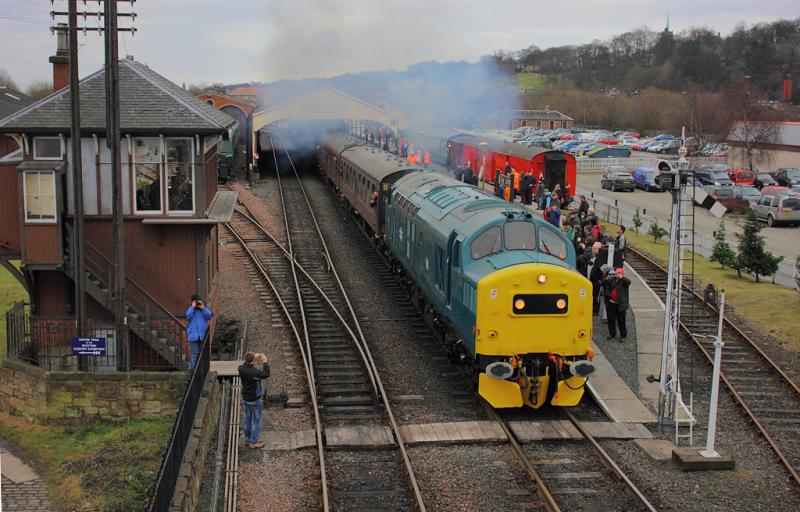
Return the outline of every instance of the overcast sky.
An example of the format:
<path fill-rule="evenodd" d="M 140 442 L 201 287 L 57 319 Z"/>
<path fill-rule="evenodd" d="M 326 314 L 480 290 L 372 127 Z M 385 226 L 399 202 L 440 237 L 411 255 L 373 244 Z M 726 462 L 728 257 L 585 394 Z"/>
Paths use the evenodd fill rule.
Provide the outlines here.
<path fill-rule="evenodd" d="M 664 27 L 669 6 L 670 27 L 677 33 L 690 27 L 707 26 L 727 35 L 739 22 L 750 24 L 800 16 L 796 0 L 769 0 L 758 2 L 739 0 L 671 0 L 659 8 L 648 2 L 625 0 L 602 2 L 595 0 L 571 0 L 567 3 L 548 0 L 433 0 L 376 1 L 354 0 L 138 0 L 132 9 L 138 14 L 135 37 L 125 34 L 120 38 L 120 57 L 129 53 L 176 83 L 268 81 L 284 78 L 295 78 L 404 67 L 425 60 L 475 60 L 498 49 L 517 50 L 534 44 L 542 48 L 567 44 L 581 44 L 608 37 L 645 25 L 657 31 Z M 22 88 L 34 81 L 53 77 L 48 57 L 54 53 L 56 42 L 49 32 L 51 4 L 49 0 L 0 0 L 0 41 L 4 50 L 0 64 Z M 81 76 L 97 71 L 103 62 L 103 41 L 97 34 L 80 35 Z M 66 10 L 66 0 L 55 0 L 55 10 Z M 130 5 L 121 3 L 120 11 L 131 11 Z M 98 10 L 97 3 L 89 3 L 88 10 Z M 85 25 L 97 26 L 97 21 L 89 19 Z"/>

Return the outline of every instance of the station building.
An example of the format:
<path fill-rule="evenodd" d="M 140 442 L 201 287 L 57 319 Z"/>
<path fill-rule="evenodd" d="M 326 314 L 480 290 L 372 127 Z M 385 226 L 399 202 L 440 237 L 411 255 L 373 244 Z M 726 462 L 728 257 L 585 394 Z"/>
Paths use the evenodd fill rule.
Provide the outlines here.
<path fill-rule="evenodd" d="M 749 145 L 754 167 L 761 171 L 772 172 L 778 169 L 791 167 L 800 168 L 800 122 L 750 122 L 738 121 L 732 128 L 727 140 L 730 148 L 729 153 L 729 165 L 735 169 L 746 169 L 749 165 L 747 150 Z"/>
<path fill-rule="evenodd" d="M 119 62 L 122 192 L 124 227 L 127 340 L 125 347 L 115 345 L 114 336 L 109 335 L 105 368 L 185 368 L 186 360 L 185 332 L 180 324 L 193 294 L 200 294 L 213 308 L 218 269 L 218 225 L 229 220 L 236 202 L 236 193 L 217 189 L 217 145 L 236 128 L 235 120 L 130 57 Z M 0 133 L 13 139 L 20 149 L 0 158 L 0 258 L 27 290 L 30 297 L 30 307 L 12 312 L 25 318 L 11 318 L 21 331 L 10 333 L 17 343 L 24 343 L 27 360 L 49 369 L 75 369 L 80 362 L 72 355 L 71 340 L 75 336 L 74 265 L 70 258 L 75 207 L 73 189 L 70 99 L 70 89 L 57 80 L 54 93 L 0 120 Z M 90 326 L 98 336 L 114 325 L 111 294 L 113 275 L 111 152 L 106 144 L 105 75 L 102 69 L 80 81 L 81 131 L 87 306 Z M 19 260 L 18 270 L 7 262 Z"/>
<path fill-rule="evenodd" d="M 486 129 L 491 129 L 512 130 L 521 127 L 530 127 L 538 129 L 547 129 L 572 128 L 574 124 L 573 118 L 554 110 L 547 109 L 541 110 L 520 110 L 502 109 L 488 116 L 480 121 L 480 127 Z"/>

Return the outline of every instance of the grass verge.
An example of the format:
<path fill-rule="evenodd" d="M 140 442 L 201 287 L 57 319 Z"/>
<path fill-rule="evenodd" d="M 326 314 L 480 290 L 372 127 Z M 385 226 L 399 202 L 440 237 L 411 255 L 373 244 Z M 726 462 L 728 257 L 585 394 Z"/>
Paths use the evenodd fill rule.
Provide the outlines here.
<path fill-rule="evenodd" d="M 756 283 L 754 276 L 742 274 L 741 279 L 735 270 L 725 269 L 701 256 L 695 254 L 695 287 L 700 290 L 708 283 L 714 284 L 718 290 L 725 290 L 727 304 L 733 306 L 736 314 L 747 322 L 750 327 L 773 337 L 781 342 L 785 348 L 795 351 L 800 351 L 800 322 L 797 317 L 797 313 L 800 309 L 800 293 L 790 289 L 763 281 Z M 643 233 L 637 234 L 628 228 L 626 235 L 631 246 L 647 253 L 664 262 L 668 260 L 669 246 L 664 242 L 654 242 L 652 237 Z M 616 232 L 616 226 L 603 222 L 604 228 L 611 233 Z"/>
<path fill-rule="evenodd" d="M 520 73 L 516 74 L 518 87 L 521 89 L 535 89 L 540 88 L 544 85 L 544 80 L 543 76 L 537 73 Z"/>
<path fill-rule="evenodd" d="M 32 425 L 23 419 L 0 412 L 0 436 L 22 449 L 43 472 L 45 482 L 52 495 L 53 504 L 65 511 L 88 511 L 109 512 L 143 510 L 147 502 L 150 488 L 154 483 L 163 452 L 174 420 L 137 420 L 124 423 L 96 422 L 74 427 Z"/>
<path fill-rule="evenodd" d="M 0 364 L 5 358 L 7 348 L 6 341 L 6 321 L 5 314 L 12 304 L 19 301 L 28 299 L 26 291 L 12 275 L 5 269 L 0 266 Z M 13 263 L 18 267 L 18 261 Z"/>

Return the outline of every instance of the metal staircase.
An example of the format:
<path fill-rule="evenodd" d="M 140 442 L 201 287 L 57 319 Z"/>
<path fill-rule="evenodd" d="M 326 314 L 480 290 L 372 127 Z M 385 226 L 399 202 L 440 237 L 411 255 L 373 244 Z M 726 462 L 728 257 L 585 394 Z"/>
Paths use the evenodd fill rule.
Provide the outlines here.
<path fill-rule="evenodd" d="M 184 345 L 186 338 L 184 325 L 175 315 L 171 313 L 138 284 L 127 277 L 125 309 L 128 331 L 143 341 L 170 365 L 180 370 L 185 369 L 187 365 L 187 356 Z M 112 311 L 113 299 L 110 287 L 113 279 L 113 263 L 89 242 L 85 240 L 85 292 L 107 310 Z M 72 231 L 68 224 L 65 239 L 65 272 L 71 279 L 75 280 L 74 269 L 70 256 Z"/>

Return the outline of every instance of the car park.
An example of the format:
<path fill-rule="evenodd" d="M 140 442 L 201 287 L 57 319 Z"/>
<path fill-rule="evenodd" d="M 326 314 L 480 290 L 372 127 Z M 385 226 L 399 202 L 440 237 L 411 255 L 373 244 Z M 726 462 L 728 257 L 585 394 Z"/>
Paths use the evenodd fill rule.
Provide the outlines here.
<path fill-rule="evenodd" d="M 751 186 L 738 185 L 733 187 L 734 191 L 734 196 L 742 199 L 746 200 L 752 204 L 758 201 L 762 196 L 762 194 L 756 188 Z"/>
<path fill-rule="evenodd" d="M 731 181 L 736 185 L 753 185 L 754 181 L 754 175 L 753 171 L 744 169 L 729 169 L 727 173 Z"/>
<path fill-rule="evenodd" d="M 765 172 L 756 172 L 754 180 L 754 186 L 760 190 L 763 186 L 774 186 L 778 185 L 778 184 L 771 175 Z"/>
<path fill-rule="evenodd" d="M 792 196 L 764 196 L 752 207 L 757 219 L 765 221 L 770 226 L 785 224 L 789 224 L 796 225 L 800 224 L 800 197 Z"/>
<path fill-rule="evenodd" d="M 773 175 L 778 184 L 779 185 L 787 187 L 794 185 L 800 184 L 800 169 L 792 168 L 781 168 Z"/>
<path fill-rule="evenodd" d="M 612 191 L 629 191 L 633 192 L 635 188 L 633 177 L 623 166 L 608 166 L 605 171 L 601 179 L 601 188 L 608 189 Z"/>
<path fill-rule="evenodd" d="M 633 170 L 633 175 L 635 186 L 646 191 L 662 191 L 661 186 L 656 182 L 657 170 L 653 167 L 638 167 Z"/>

